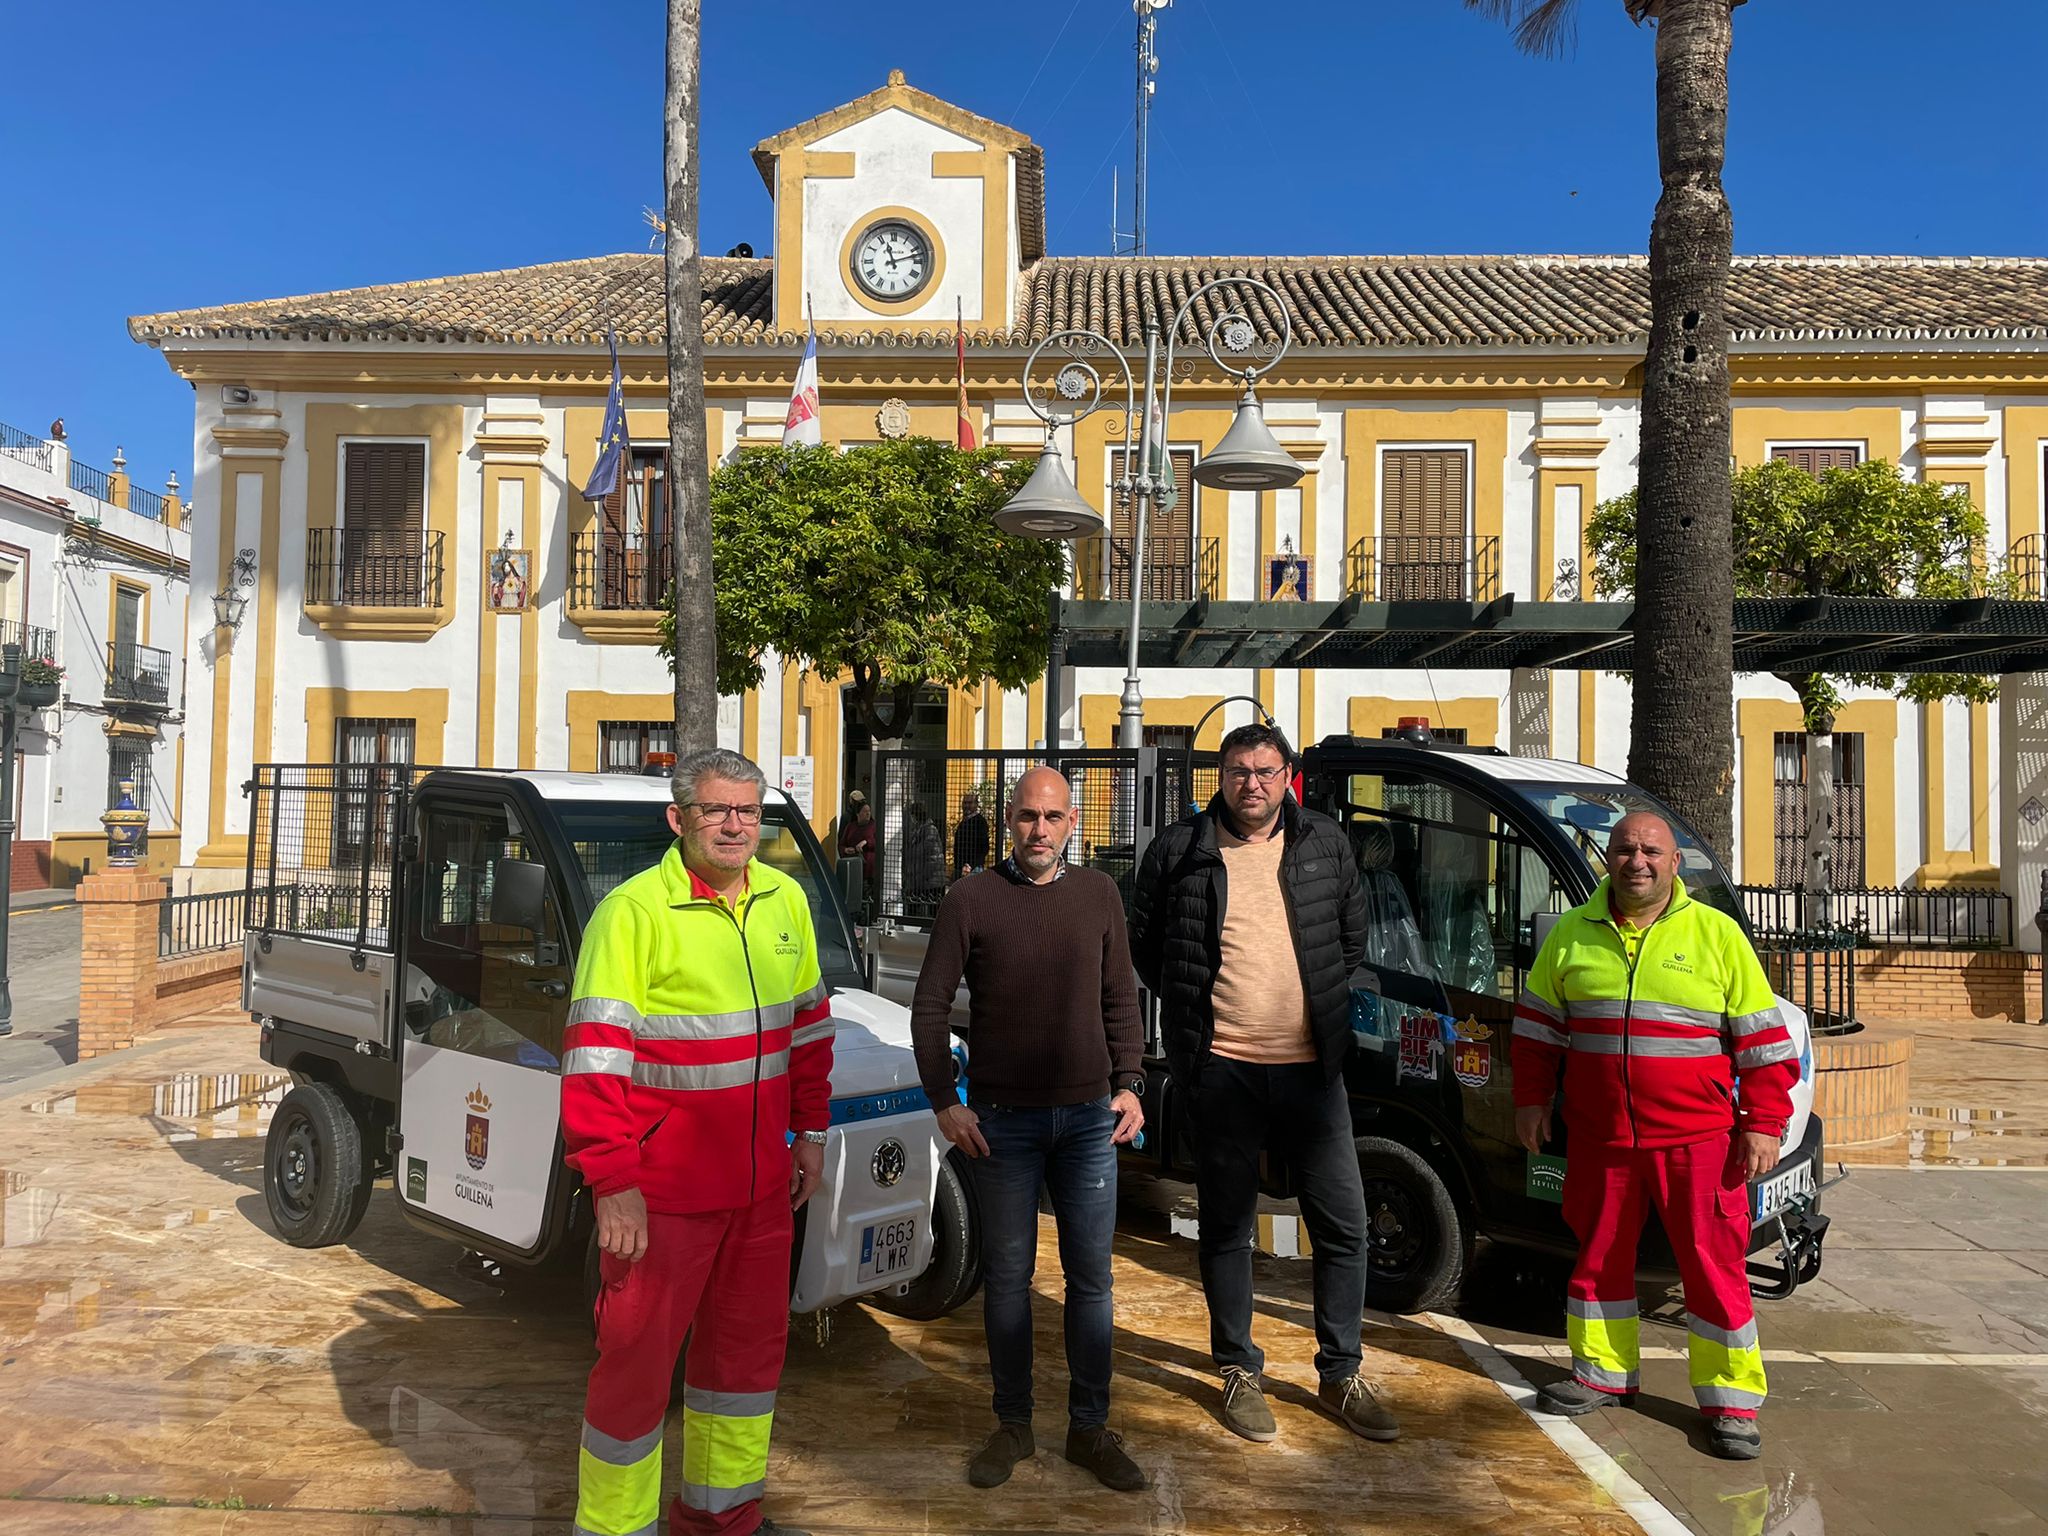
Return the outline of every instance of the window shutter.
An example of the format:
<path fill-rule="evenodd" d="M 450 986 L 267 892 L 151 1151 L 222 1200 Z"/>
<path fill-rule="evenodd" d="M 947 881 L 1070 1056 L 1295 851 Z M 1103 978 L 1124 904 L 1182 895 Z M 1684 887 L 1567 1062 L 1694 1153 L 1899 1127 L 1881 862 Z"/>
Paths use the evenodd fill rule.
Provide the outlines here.
<path fill-rule="evenodd" d="M 1380 597 L 1386 600 L 1453 599 L 1467 596 L 1467 544 L 1466 451 L 1462 449 L 1402 449 L 1384 453 L 1380 550 Z"/>
<path fill-rule="evenodd" d="M 1771 450 L 1771 459 L 1788 463 L 1816 477 L 1830 468 L 1854 468 L 1861 460 L 1861 449 L 1853 445 L 1824 446 L 1820 445 L 1781 445 Z"/>

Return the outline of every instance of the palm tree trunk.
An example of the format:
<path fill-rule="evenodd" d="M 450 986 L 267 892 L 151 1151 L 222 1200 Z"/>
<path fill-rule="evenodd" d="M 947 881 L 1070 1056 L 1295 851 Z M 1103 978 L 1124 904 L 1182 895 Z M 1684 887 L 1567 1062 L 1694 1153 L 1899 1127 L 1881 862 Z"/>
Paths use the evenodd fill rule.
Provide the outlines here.
<path fill-rule="evenodd" d="M 1630 776 L 1673 806 L 1717 852 L 1731 853 L 1733 776 L 1731 424 L 1725 305 L 1733 222 L 1720 180 L 1726 141 L 1727 66 L 1732 30 L 1730 0 L 1663 0 L 1656 37 L 1657 131 L 1662 192 L 1652 224 L 1649 258 L 1651 329 L 1643 376 L 1637 605 Z"/>
<path fill-rule="evenodd" d="M 713 591 L 702 345 L 702 296 L 698 241 L 701 0 L 669 0 L 665 116 L 665 260 L 669 449 L 675 603 L 674 705 L 676 750 L 681 754 L 717 745 L 717 653 Z"/>

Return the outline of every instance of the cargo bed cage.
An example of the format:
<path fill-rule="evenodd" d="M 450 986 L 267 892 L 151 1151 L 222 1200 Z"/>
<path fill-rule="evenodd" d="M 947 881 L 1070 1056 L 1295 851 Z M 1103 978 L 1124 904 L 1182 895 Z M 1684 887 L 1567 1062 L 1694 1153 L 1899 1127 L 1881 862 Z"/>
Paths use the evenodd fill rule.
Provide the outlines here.
<path fill-rule="evenodd" d="M 251 803 L 245 930 L 263 946 L 275 934 L 346 944 L 357 951 L 394 949 L 392 903 L 412 792 L 425 767 L 400 763 L 258 765 L 245 788 Z"/>

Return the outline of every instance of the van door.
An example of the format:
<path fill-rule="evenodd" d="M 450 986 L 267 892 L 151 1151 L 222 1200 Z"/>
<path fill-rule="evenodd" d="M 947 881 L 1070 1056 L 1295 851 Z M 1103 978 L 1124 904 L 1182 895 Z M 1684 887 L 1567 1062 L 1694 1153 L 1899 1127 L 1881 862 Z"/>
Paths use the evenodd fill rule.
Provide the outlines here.
<path fill-rule="evenodd" d="M 420 859 L 405 940 L 398 1191 L 411 1218 L 455 1230 L 482 1251 L 529 1258 L 543 1247 L 561 1168 L 559 1067 L 572 975 L 559 892 L 547 869 L 544 848 L 510 803 L 465 797 L 423 802 L 418 825 Z"/>

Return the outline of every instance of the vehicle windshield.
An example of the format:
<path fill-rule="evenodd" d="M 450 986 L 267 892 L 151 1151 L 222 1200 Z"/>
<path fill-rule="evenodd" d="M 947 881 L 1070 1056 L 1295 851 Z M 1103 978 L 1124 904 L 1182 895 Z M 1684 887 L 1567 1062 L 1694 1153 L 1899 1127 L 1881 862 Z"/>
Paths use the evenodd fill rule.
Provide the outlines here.
<path fill-rule="evenodd" d="M 577 868 L 592 906 L 622 881 L 658 863 L 674 841 L 660 803 L 556 802 L 553 809 L 577 857 Z M 804 891 L 811 907 L 822 973 L 829 987 L 860 987 L 862 971 L 854 958 L 827 873 L 790 825 L 791 812 L 785 806 L 769 805 L 764 812 L 758 858 L 795 881 Z"/>
<path fill-rule="evenodd" d="M 1674 814 L 1638 790 L 1589 785 L 1532 786 L 1525 792 L 1529 803 L 1555 824 L 1581 854 L 1596 881 L 1606 875 L 1605 850 L 1613 826 L 1631 811 L 1646 810 L 1662 816 L 1672 825 L 1680 855 L 1680 875 L 1690 895 L 1744 922 L 1743 906 L 1717 861 Z"/>

